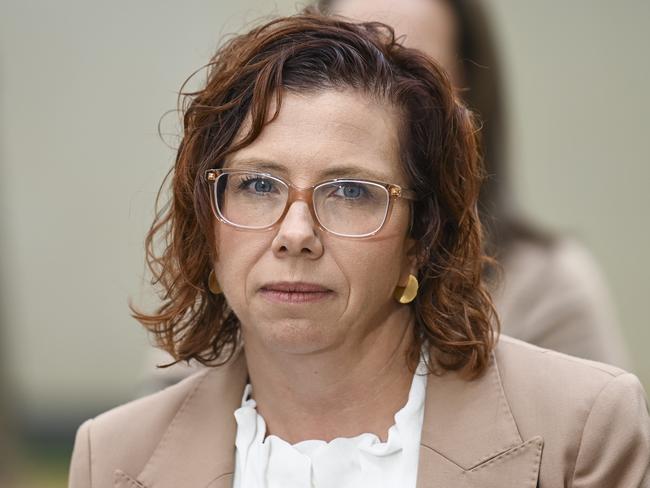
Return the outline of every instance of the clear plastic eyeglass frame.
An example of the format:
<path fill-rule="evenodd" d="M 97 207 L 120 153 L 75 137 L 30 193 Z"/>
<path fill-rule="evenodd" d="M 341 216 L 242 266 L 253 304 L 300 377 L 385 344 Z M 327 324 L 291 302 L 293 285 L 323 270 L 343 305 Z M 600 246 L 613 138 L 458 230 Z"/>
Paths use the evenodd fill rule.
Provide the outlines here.
<path fill-rule="evenodd" d="M 312 219 L 321 230 L 340 237 L 355 238 L 362 238 L 374 236 L 382 229 L 391 214 L 395 200 L 401 198 L 413 201 L 417 200 L 415 192 L 397 185 L 371 180 L 352 178 L 339 178 L 323 181 L 313 186 L 305 188 L 299 188 L 281 177 L 267 173 L 251 170 L 221 169 L 210 169 L 205 172 L 205 179 L 210 186 L 210 197 L 213 213 L 219 221 L 242 230 L 255 231 L 265 231 L 273 228 L 282 222 L 293 202 L 300 201 L 307 203 Z M 383 219 L 377 229 L 371 232 L 358 235 L 354 234 L 345 234 L 332 231 L 323 225 L 314 208 L 314 192 L 320 187 L 333 183 L 355 183 L 353 182 L 373 184 L 384 189 L 388 197 Z M 249 174 L 253 173 L 279 182 L 288 188 L 288 195 L 285 207 L 277 220 L 269 225 L 261 227 L 251 227 L 239 225 L 228 220 L 220 211 L 217 204 L 217 182 L 222 174 Z"/>

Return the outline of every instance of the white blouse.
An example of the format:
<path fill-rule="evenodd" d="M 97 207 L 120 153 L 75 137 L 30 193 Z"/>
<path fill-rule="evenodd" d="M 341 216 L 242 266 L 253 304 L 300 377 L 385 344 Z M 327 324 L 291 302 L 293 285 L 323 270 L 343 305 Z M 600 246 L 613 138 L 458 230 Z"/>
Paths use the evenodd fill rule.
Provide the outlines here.
<path fill-rule="evenodd" d="M 257 413 L 255 400 L 251 399 L 252 387 L 249 383 L 245 389 L 241 407 L 234 412 L 237 424 L 236 447 L 236 463 L 233 488 L 371 488 L 394 487 L 414 488 L 416 484 L 419 448 L 423 419 L 427 372 L 426 365 L 421 361 L 414 376 L 407 402 L 394 416 L 395 424 L 389 428 L 387 441 L 383 442 L 373 433 L 364 433 L 352 438 L 336 438 L 329 442 L 321 440 L 308 440 L 291 444 L 274 435 L 266 437 L 266 425 L 262 416 Z"/>

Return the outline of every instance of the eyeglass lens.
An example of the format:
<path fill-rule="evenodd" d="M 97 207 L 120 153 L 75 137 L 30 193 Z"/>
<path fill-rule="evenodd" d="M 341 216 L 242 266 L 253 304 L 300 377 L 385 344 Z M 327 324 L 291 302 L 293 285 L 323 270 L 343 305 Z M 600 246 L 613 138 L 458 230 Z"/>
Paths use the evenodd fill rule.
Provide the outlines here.
<path fill-rule="evenodd" d="M 385 187 L 379 184 L 355 180 L 345 180 L 318 185 L 315 189 L 313 197 L 314 210 L 321 225 L 329 231 L 340 235 L 360 236 L 374 233 L 381 227 L 385 219 L 389 202 L 389 194 Z M 289 197 L 289 187 L 282 181 L 268 175 L 252 172 L 225 172 L 220 174 L 214 187 L 216 206 L 221 216 L 234 225 L 253 229 L 272 226 L 282 215 Z"/>

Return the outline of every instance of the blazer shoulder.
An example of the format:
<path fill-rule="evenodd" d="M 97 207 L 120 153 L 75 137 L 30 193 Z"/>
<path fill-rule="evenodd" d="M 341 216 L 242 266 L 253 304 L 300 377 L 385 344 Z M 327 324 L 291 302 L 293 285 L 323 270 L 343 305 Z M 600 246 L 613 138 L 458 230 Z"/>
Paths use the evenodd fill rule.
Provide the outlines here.
<path fill-rule="evenodd" d="M 642 386 L 635 376 L 618 367 L 595 361 L 582 359 L 536 346 L 502 335 L 495 350 L 495 358 L 504 391 L 516 420 L 526 431 L 526 425 L 533 423 L 538 434 L 548 429 L 562 429 L 562 422 L 558 422 L 556 416 L 561 416 L 567 422 L 564 427 L 575 434 L 580 434 L 575 429 L 583 425 L 598 396 L 610 384 L 624 384 L 631 394 L 637 395 L 637 390 L 644 394 Z"/>
<path fill-rule="evenodd" d="M 93 482 L 92 486 L 105 486 L 100 483 L 94 483 L 95 480 L 111 480 L 115 469 L 123 469 L 136 473 L 140 471 L 151 455 L 177 414 L 200 386 L 209 372 L 207 369 L 194 374 L 178 383 L 160 391 L 119 406 L 86 421 L 79 429 L 75 443 L 75 451 L 73 455 L 71 477 L 77 470 L 74 466 L 91 471 L 88 476 Z M 87 457 L 90 468 L 80 467 L 86 463 L 78 457 Z M 77 445 L 81 442 L 83 446 Z"/>
<path fill-rule="evenodd" d="M 144 420 L 148 420 L 146 424 L 150 426 L 167 426 L 172 417 L 179 409 L 184 401 L 201 383 L 208 372 L 207 370 L 198 372 L 186 378 L 181 381 L 162 390 L 131 401 L 125 404 L 118 406 L 99 415 L 93 419 L 94 430 L 103 428 L 114 429 L 125 425 L 132 426 L 134 421 L 140 423 Z"/>
<path fill-rule="evenodd" d="M 529 378 L 531 374 L 541 374 L 542 378 L 548 377 L 550 373 L 564 373 L 566 381 L 570 382 L 578 380 L 589 380 L 587 387 L 593 384 L 597 388 L 600 384 L 620 375 L 630 373 L 619 367 L 597 361 L 580 358 L 534 345 L 503 334 L 501 334 L 495 351 L 495 356 L 500 370 L 508 376 L 519 373 L 523 374 Z M 557 380 L 563 378 L 553 378 Z M 543 372 L 541 367 L 545 368 Z"/>
<path fill-rule="evenodd" d="M 495 357 L 504 392 L 521 436 L 526 439 L 539 434 L 544 438 L 544 460 L 540 473 L 540 481 L 572 480 L 572 486 L 638 486 L 642 477 L 646 474 L 650 457 L 650 421 L 645 390 L 636 376 L 620 368 L 595 361 L 581 359 L 528 344 L 502 335 L 495 351 Z M 602 445 L 607 445 L 608 449 L 603 452 Z M 625 483 L 615 484 L 624 479 Z"/>

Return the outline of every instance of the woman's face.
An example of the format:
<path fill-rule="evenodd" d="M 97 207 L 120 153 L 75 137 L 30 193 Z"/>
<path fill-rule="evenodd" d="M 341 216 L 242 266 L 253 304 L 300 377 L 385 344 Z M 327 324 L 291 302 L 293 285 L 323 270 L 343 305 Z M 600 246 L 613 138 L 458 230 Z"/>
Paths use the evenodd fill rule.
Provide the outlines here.
<path fill-rule="evenodd" d="M 393 27 L 397 37 L 404 35 L 404 45 L 423 51 L 442 66 L 456 83 L 461 79 L 457 57 L 457 42 L 458 28 L 456 16 L 447 0 L 333 0 L 332 5 L 333 13 L 358 21 L 377 21 L 385 23 Z"/>
<path fill-rule="evenodd" d="M 240 320 L 245 343 L 277 351 L 297 353 L 313 353 L 338 347 L 344 344 L 357 344 L 372 337 L 397 316 L 409 318 L 408 306 L 400 304 L 392 297 L 396 285 L 406 285 L 408 274 L 417 271 L 407 253 L 413 241 L 407 239 L 410 211 L 408 200 L 396 199 L 391 214 L 378 235 L 363 239 L 344 238 L 321 231 L 313 220 L 306 202 L 298 200 L 293 202 L 283 220 L 272 229 L 264 231 L 244 231 L 218 221 L 215 225 L 216 250 L 215 273 L 228 303 Z M 267 172 L 282 177 L 298 187 L 308 187 L 327 179 L 353 174 L 357 177 L 408 186 L 401 168 L 398 150 L 398 117 L 394 109 L 354 91 L 325 91 L 308 94 L 284 94 L 281 109 L 276 120 L 267 125 L 253 143 L 229 156 L 224 167 L 253 169 L 262 164 L 272 164 L 278 168 Z M 322 286 L 329 292 L 311 296 L 312 301 L 296 302 L 297 295 L 283 297 L 268 290 L 268 285 L 275 282 L 304 282 Z"/>

